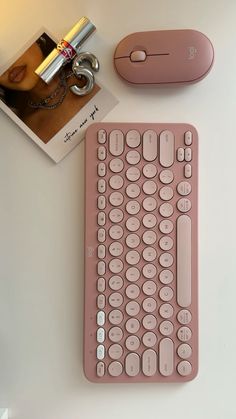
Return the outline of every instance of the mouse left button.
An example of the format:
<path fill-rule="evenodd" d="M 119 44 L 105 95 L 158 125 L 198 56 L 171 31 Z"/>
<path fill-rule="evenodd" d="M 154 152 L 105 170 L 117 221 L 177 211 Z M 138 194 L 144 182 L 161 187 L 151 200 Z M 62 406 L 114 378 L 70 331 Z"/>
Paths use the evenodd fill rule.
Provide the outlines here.
<path fill-rule="evenodd" d="M 142 50 L 138 50 L 140 51 L 133 51 L 130 56 L 131 61 L 134 62 L 141 61 L 145 61 L 146 57 L 146 52 Z"/>

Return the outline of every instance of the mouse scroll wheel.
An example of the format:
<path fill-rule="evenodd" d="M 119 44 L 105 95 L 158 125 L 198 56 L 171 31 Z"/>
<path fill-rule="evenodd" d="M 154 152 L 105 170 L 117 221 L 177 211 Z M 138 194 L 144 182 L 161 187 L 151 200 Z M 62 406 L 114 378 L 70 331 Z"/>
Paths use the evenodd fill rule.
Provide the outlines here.
<path fill-rule="evenodd" d="M 145 61 L 146 59 L 146 52 L 141 50 L 139 51 L 133 51 L 130 56 L 131 61 L 134 62 Z"/>

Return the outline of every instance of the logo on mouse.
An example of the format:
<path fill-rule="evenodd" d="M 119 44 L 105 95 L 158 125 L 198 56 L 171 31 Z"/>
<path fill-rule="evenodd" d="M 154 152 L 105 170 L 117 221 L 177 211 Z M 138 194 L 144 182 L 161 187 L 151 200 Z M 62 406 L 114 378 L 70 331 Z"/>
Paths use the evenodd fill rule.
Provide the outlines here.
<path fill-rule="evenodd" d="M 193 46 L 189 46 L 191 47 L 188 47 L 188 58 L 189 60 L 193 60 L 195 57 L 197 53 L 197 49 Z"/>

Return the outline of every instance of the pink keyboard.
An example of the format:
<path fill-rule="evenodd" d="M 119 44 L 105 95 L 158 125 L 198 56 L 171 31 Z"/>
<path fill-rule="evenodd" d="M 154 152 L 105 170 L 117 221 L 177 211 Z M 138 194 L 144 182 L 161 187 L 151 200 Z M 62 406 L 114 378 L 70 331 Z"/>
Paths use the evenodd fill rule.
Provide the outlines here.
<path fill-rule="evenodd" d="M 91 126 L 87 131 L 85 144 L 86 150 L 85 220 L 85 295 L 84 338 L 84 370 L 88 379 L 95 382 L 184 382 L 192 379 L 197 375 L 198 353 L 197 283 L 197 221 L 198 137 L 194 126 L 184 124 L 130 123 L 99 123 Z"/>

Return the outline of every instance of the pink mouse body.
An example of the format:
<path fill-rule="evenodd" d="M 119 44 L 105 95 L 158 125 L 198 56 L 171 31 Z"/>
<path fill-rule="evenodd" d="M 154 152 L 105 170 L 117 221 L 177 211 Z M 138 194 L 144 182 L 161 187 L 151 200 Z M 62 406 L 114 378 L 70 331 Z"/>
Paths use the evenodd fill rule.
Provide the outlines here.
<path fill-rule="evenodd" d="M 116 70 L 121 77 L 129 83 L 138 84 L 185 84 L 197 82 L 204 78 L 208 73 L 213 65 L 214 55 L 214 50 L 210 41 L 205 35 L 198 31 L 186 29 L 187 30 L 169 30 L 141 32 L 137 32 L 129 35 L 121 40 L 115 51 L 114 58 L 114 62 Z"/>

